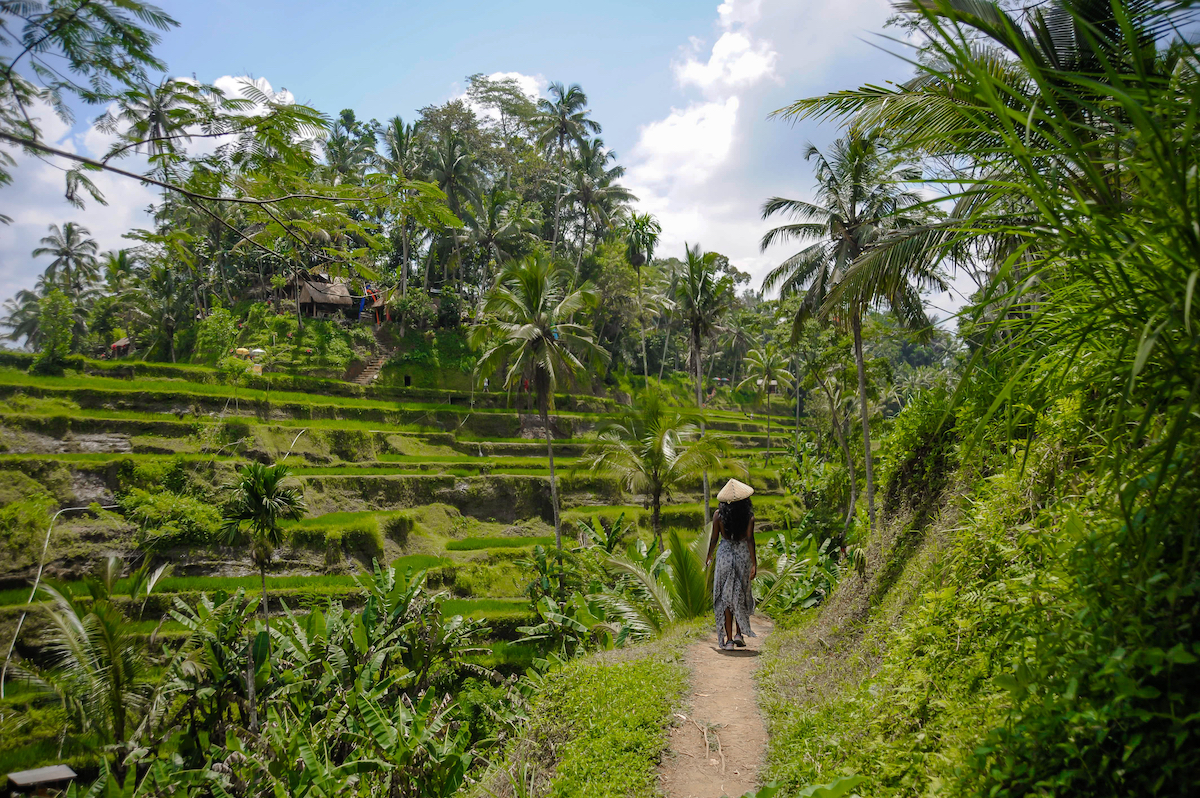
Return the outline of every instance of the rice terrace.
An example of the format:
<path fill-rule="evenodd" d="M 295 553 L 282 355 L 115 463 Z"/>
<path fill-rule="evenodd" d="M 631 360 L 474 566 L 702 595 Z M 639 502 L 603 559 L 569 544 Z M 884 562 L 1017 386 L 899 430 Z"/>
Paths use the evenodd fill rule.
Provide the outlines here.
<path fill-rule="evenodd" d="M 893 0 L 615 3 L 592 9 L 549 3 L 321 5 L 263 0 L 238 5 L 122 0 L 0 0 L 0 792 L 19 797 L 818 798 L 905 796 L 1192 796 L 1200 793 L 1200 152 L 1200 27 L 1193 3 L 1176 0 Z"/>

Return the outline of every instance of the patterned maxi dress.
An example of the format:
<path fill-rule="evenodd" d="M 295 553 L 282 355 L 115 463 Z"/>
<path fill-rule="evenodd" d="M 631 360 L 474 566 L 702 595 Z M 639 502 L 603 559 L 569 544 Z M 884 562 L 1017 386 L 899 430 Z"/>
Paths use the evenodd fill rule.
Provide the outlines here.
<path fill-rule="evenodd" d="M 728 642 L 725 638 L 725 610 L 729 609 L 738 630 L 751 637 L 756 636 L 751 628 L 749 619 L 755 608 L 755 601 L 750 586 L 751 555 L 747 537 L 734 541 L 722 536 L 716 553 L 713 592 L 714 606 L 719 646 L 723 646 Z"/>

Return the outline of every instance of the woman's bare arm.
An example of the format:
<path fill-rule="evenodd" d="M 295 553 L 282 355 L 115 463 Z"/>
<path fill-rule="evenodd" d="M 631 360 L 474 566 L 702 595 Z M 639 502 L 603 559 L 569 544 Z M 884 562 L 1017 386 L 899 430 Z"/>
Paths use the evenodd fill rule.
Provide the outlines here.
<path fill-rule="evenodd" d="M 711 525 L 711 536 L 705 563 L 706 569 L 711 562 L 714 552 L 718 544 L 720 535 L 720 526 L 721 520 L 719 515 L 715 515 Z"/>

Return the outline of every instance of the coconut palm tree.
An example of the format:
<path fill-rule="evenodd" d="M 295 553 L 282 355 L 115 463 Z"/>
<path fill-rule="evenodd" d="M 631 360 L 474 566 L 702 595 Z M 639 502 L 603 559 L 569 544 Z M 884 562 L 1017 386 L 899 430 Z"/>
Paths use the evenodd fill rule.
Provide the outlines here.
<path fill-rule="evenodd" d="M 614 181 L 624 175 L 625 169 L 621 166 L 608 167 L 608 163 L 616 158 L 616 153 L 605 149 L 603 141 L 599 138 L 589 141 L 581 141 L 578 146 L 578 156 L 572 161 L 573 183 L 570 199 L 580 207 L 581 227 L 580 247 L 576 267 L 576 281 L 581 280 L 582 264 L 590 223 L 594 222 L 595 240 L 599 240 L 602 231 L 610 225 L 613 213 L 620 213 L 619 209 L 635 198 L 629 190 Z"/>
<path fill-rule="evenodd" d="M 429 169 L 429 178 L 445 193 L 447 205 L 456 218 L 463 219 L 464 208 L 479 199 L 478 170 L 470 154 L 467 150 L 465 141 L 456 135 L 450 135 L 433 151 Z M 460 236 L 452 235 L 452 258 L 447 258 L 443 264 L 443 283 L 448 279 L 450 259 L 458 260 Z M 429 278 L 427 269 L 426 282 Z"/>
<path fill-rule="evenodd" d="M 301 519 L 306 510 L 300 487 L 285 484 L 291 473 L 285 464 L 266 465 L 259 463 L 251 463 L 240 470 L 231 499 L 224 512 L 224 531 L 228 545 L 234 545 L 245 540 L 249 543 L 252 562 L 260 571 L 262 589 L 261 608 L 263 617 L 269 624 L 267 591 L 265 575 L 266 568 L 282 541 L 281 521 Z"/>
<path fill-rule="evenodd" d="M 776 389 L 781 392 L 790 389 L 794 379 L 787 369 L 788 360 L 775 343 L 767 343 L 763 347 L 751 350 L 745 355 L 746 377 L 738 386 L 739 390 L 748 387 L 755 392 L 760 400 L 765 394 L 767 406 L 767 450 L 765 460 L 769 464 L 771 443 L 770 442 L 771 422 L 770 403 L 772 394 Z"/>
<path fill-rule="evenodd" d="M 649 496 L 652 510 L 652 530 L 662 549 L 661 516 L 662 499 L 683 483 L 710 469 L 719 468 L 727 447 L 718 439 L 701 437 L 696 416 L 668 406 L 657 392 L 651 391 L 645 394 L 639 406 L 623 414 L 619 419 L 602 427 L 597 442 L 589 447 L 580 464 L 594 473 L 615 476 L 628 491 Z"/>
<path fill-rule="evenodd" d="M 25 339 L 26 345 L 37 350 L 41 344 L 40 325 L 40 317 L 41 301 L 45 294 L 45 279 L 40 277 L 34 289 L 22 289 L 4 303 L 4 318 L 0 325 L 7 329 L 6 338 L 13 341 Z"/>
<path fill-rule="evenodd" d="M 633 213 L 625 227 L 625 238 L 627 257 L 637 274 L 637 287 L 639 322 L 641 334 L 641 345 L 643 364 L 643 375 L 648 383 L 648 364 L 642 288 L 642 266 L 649 263 L 653 258 L 653 253 L 661 233 L 661 227 L 655 218 L 648 213 L 642 214 Z"/>
<path fill-rule="evenodd" d="M 793 339 L 805 319 L 815 314 L 826 320 L 833 318 L 852 330 L 858 376 L 868 512 L 872 529 L 875 524 L 874 481 L 862 340 L 862 316 L 877 300 L 888 301 L 901 323 L 914 328 L 929 326 L 920 297 L 921 290 L 946 287 L 929 258 L 915 258 L 900 267 L 900 279 L 895 279 L 896 257 L 872 258 L 874 254 L 896 255 L 888 237 L 924 225 L 921 196 L 903 186 L 920 178 L 920 173 L 887 151 L 880 134 L 852 131 L 832 144 L 827 156 L 810 144 L 805 157 L 816 162 L 816 202 L 773 197 L 762 206 L 763 219 L 786 214 L 792 221 L 768 231 L 760 241 L 763 251 L 779 241 L 813 242 L 785 260 L 764 278 L 764 290 L 779 288 L 781 296 L 804 293 L 793 321 Z M 855 270 L 859 261 L 870 266 Z M 885 270 L 891 277 L 880 279 Z"/>
<path fill-rule="evenodd" d="M 534 224 L 529 207 L 522 203 L 518 194 L 504 189 L 497 183 L 477 198 L 464 220 L 467 226 L 471 243 L 479 249 L 485 263 L 489 264 L 485 285 L 489 283 L 493 269 L 515 257 L 529 241 L 530 231 Z"/>
<path fill-rule="evenodd" d="M 151 265 L 146 274 L 132 290 L 132 316 L 149 325 L 153 331 L 146 345 L 151 348 L 160 345 L 164 346 L 171 362 L 176 363 L 175 334 L 191 313 L 186 284 L 176 270 L 165 264 L 157 263 Z"/>
<path fill-rule="evenodd" d="M 197 128 L 207 122 L 214 133 L 222 132 L 212 124 L 214 107 L 222 106 L 220 92 L 193 82 L 165 77 L 156 85 L 143 81 L 118 94 L 112 107 L 96 121 L 97 127 L 104 132 L 120 134 L 104 160 L 120 157 L 132 150 L 146 153 L 153 168 L 164 181 L 173 178 L 172 164 L 187 157 L 181 145 L 190 141 Z M 229 108 L 240 110 L 245 101 L 233 101 Z M 214 93 L 218 101 L 216 106 L 212 101 Z"/>
<path fill-rule="evenodd" d="M 534 127 L 538 132 L 538 144 L 544 148 L 553 150 L 559 165 L 559 177 L 556 188 L 551 258 L 556 255 L 560 232 L 562 192 L 565 184 L 565 153 L 569 143 L 585 140 L 589 134 L 596 135 L 601 132 L 601 125 L 588 117 L 587 96 L 578 84 L 572 84 L 568 89 L 560 82 L 553 82 L 548 89 L 549 99 L 539 99 L 538 111 L 533 120 Z"/>
<path fill-rule="evenodd" d="M 103 277 L 105 291 L 111 295 L 119 295 L 128 291 L 137 270 L 136 260 L 130 249 L 121 249 L 108 251 L 101 256 L 100 267 Z"/>
<path fill-rule="evenodd" d="M 382 151 L 377 151 L 374 156 L 375 166 L 381 173 L 405 180 L 415 179 L 420 166 L 420 145 L 419 132 L 421 127 L 419 122 L 406 124 L 400 116 L 395 116 L 387 122 L 382 132 Z M 401 212 L 393 228 L 393 241 L 399 244 L 400 260 L 399 272 L 401 295 L 406 295 L 410 257 L 411 237 L 410 225 L 412 221 L 408 215 Z"/>
<path fill-rule="evenodd" d="M 554 268 L 550 259 L 544 256 L 532 256 L 507 264 L 484 301 L 482 322 L 472 329 L 471 341 L 474 346 L 487 346 L 476 369 L 480 377 L 488 376 L 503 364 L 507 365 L 504 380 L 505 388 L 512 390 L 526 377 L 531 381 L 546 440 L 550 477 L 552 507 L 557 549 L 562 552 L 561 526 L 549 413 L 556 386 L 585 370 L 582 359 L 607 360 L 608 354 L 595 343 L 590 328 L 571 322 L 573 314 L 583 308 L 588 296 L 583 290 L 567 291 L 568 276 Z"/>
<path fill-rule="evenodd" d="M 98 278 L 98 265 L 96 257 L 99 245 L 90 236 L 90 230 L 73 222 L 66 222 L 60 227 L 56 224 L 49 225 L 49 234 L 40 240 L 41 246 L 32 251 L 33 258 L 48 255 L 54 258 L 44 271 L 47 284 L 59 286 L 69 296 L 78 302 Z"/>
<path fill-rule="evenodd" d="M 365 169 L 375 161 L 375 135 L 373 129 L 358 121 L 352 109 L 344 109 L 330 128 L 329 133 L 323 144 L 327 162 L 325 170 L 331 183 L 336 186 L 345 183 L 356 184 L 360 183 Z"/>
<path fill-rule="evenodd" d="M 730 278 L 719 276 L 715 267 L 715 253 L 704 253 L 698 243 L 693 247 L 686 247 L 686 255 L 676 288 L 677 311 L 688 331 L 690 361 L 695 381 L 695 398 L 698 412 L 703 409 L 702 385 L 702 355 L 704 346 L 717 330 L 719 321 L 730 307 L 733 294 Z M 703 493 L 705 525 L 710 520 L 708 471 L 703 471 Z M 701 420 L 700 426 L 702 435 L 705 423 Z"/>

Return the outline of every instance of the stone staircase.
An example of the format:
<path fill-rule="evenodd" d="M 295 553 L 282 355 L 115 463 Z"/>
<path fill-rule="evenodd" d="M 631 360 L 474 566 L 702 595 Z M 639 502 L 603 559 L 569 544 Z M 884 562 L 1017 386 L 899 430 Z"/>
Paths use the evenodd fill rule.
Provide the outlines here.
<path fill-rule="evenodd" d="M 393 353 L 386 351 L 372 358 L 357 376 L 352 379 L 353 383 L 366 386 L 370 384 L 376 379 L 385 363 Z"/>

